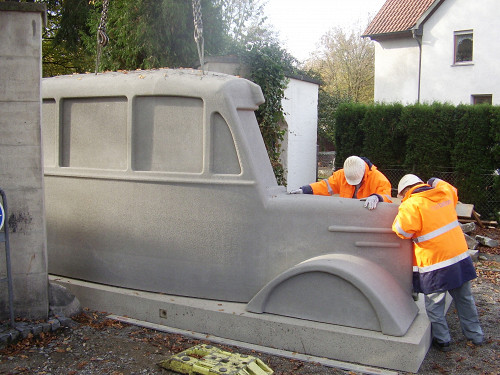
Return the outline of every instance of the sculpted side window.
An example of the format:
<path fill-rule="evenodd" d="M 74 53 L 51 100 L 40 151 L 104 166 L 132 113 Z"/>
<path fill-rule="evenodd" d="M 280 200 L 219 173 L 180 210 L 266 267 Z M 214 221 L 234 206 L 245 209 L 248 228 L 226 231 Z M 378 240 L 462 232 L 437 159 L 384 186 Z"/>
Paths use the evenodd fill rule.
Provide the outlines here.
<path fill-rule="evenodd" d="M 216 174 L 231 174 L 236 175 L 241 173 L 241 168 L 235 146 L 233 137 L 228 125 L 223 117 L 219 113 L 213 114 L 212 123 L 212 131 L 211 135 L 212 141 L 212 148 L 211 152 L 212 158 L 212 172 Z"/>
<path fill-rule="evenodd" d="M 203 166 L 203 101 L 199 98 L 155 96 L 142 96 L 135 98 L 133 105 L 132 142 L 132 169 L 139 171 L 151 171 L 201 173 Z"/>
<path fill-rule="evenodd" d="M 44 99 L 42 103 L 42 137 L 44 153 L 44 157 L 43 159 L 45 167 L 56 167 L 56 136 L 58 129 L 59 131 L 56 121 L 56 103 L 54 99 Z"/>
<path fill-rule="evenodd" d="M 95 98 L 74 98 L 64 99 L 62 107 L 61 162 L 61 167 L 91 168 L 113 170 L 125 170 L 127 165 L 127 99 L 123 97 L 99 97 Z"/>

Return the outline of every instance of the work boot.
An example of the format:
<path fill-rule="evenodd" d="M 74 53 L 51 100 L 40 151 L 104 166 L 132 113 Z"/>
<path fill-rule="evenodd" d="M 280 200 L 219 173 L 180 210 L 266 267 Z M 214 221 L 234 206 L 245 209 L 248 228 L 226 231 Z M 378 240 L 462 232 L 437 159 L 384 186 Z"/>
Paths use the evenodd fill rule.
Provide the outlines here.
<path fill-rule="evenodd" d="M 440 343 L 437 339 L 433 338 L 432 343 L 433 346 L 439 350 L 443 352 L 447 352 L 451 351 L 450 342 Z"/>

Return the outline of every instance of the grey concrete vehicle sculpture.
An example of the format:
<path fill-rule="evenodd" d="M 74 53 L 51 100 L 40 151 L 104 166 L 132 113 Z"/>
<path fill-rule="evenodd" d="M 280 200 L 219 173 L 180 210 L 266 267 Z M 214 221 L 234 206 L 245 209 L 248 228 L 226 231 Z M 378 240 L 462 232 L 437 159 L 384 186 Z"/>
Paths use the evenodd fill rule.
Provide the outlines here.
<path fill-rule="evenodd" d="M 386 335 L 404 336 L 419 311 L 411 296 L 412 261 L 411 244 L 396 237 L 390 229 L 398 206 L 381 202 L 375 211 L 367 211 L 359 200 L 307 195 L 288 195 L 285 188 L 277 185 L 254 114 L 264 99 L 260 88 L 247 80 L 228 75 L 188 70 L 158 70 L 63 76 L 44 79 L 42 84 L 44 157 L 49 268 L 51 274 L 131 289 L 189 297 L 245 303 L 249 312 L 267 313 L 381 332 Z"/>

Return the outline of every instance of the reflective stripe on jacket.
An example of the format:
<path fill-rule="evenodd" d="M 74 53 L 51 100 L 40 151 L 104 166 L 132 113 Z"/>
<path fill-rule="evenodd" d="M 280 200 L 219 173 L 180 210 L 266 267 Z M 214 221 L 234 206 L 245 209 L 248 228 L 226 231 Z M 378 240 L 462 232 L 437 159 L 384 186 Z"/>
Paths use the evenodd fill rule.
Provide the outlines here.
<path fill-rule="evenodd" d="M 392 227 L 393 231 L 400 237 L 406 239 L 412 239 L 414 243 L 414 290 L 425 294 L 453 289 L 476 277 L 475 269 L 467 252 L 468 248 L 464 235 L 458 222 L 455 206 L 458 200 L 456 189 L 451 185 L 444 181 L 436 179 L 432 187 L 426 184 L 419 184 L 408 191 L 402 201 Z"/>
<path fill-rule="evenodd" d="M 359 199 L 366 198 L 371 195 L 376 194 L 385 202 L 391 202 L 391 185 L 388 179 L 378 170 L 376 166 L 370 163 L 370 166 L 365 163 L 365 173 L 360 187 L 355 197 L 355 186 L 347 184 L 343 168 L 335 172 L 327 179 L 309 185 L 312 189 L 312 193 L 316 195 L 329 195 L 338 194 L 344 198 L 355 198 Z"/>

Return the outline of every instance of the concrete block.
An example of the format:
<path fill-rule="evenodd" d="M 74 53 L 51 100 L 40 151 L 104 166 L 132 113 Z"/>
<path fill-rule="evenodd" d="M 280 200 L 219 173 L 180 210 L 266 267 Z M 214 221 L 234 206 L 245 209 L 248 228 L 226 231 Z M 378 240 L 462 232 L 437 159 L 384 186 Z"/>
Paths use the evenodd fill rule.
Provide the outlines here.
<path fill-rule="evenodd" d="M 1 300 L 0 309 L 0 320 L 2 320 L 6 321 L 10 319 L 9 302 L 9 296 L 7 284 L 6 280 L 1 283 L 0 292 L 0 302 Z M 4 274 L 0 274 L 0 277 L 7 277 L 6 273 L 2 273 Z"/>
<path fill-rule="evenodd" d="M 16 146 L 37 146 L 41 145 L 40 116 L 41 107 L 39 102 L 0 102 L 0 112 L 2 115 L 0 118 L 0 142 L 2 147 L 7 145 Z"/>
<path fill-rule="evenodd" d="M 11 8 L 11 12 L 4 12 L 0 11 L 0 33 L 2 36 L 2 43 L 0 43 L 0 56 L 24 56 L 39 57 L 41 53 L 41 36 L 42 18 L 39 13 L 41 10 L 40 6 L 36 7 L 34 3 L 30 5 L 34 12 L 31 12 L 27 9 L 16 11 L 14 17 Z M 4 3 L 0 10 L 7 10 L 2 8 L 9 5 Z M 20 4 L 15 5 L 19 7 Z"/>
<path fill-rule="evenodd" d="M 52 329 L 51 328 L 50 324 L 46 322 L 42 322 L 41 324 L 42 328 L 42 331 L 44 332 L 48 332 Z"/>
<path fill-rule="evenodd" d="M 13 275 L 14 302 L 16 315 L 33 320 L 45 320 L 48 316 L 48 276 L 46 272 L 42 273 L 16 274 Z"/>
<path fill-rule="evenodd" d="M 0 278 L 2 278 L 2 279 L 7 277 L 7 266 L 5 261 L 1 261 L 3 262 L 0 262 Z M 6 258 L 6 251 L 5 246 L 1 246 L 0 244 L 0 259 L 5 260 Z M 2 289 L 8 289 L 6 288 L 0 288 L 0 294 Z M 2 231 L 3 233 L 3 228 Z"/>
<path fill-rule="evenodd" d="M 468 247 L 469 250 L 474 250 L 478 247 L 479 243 L 479 242 L 472 237 L 464 233 L 464 234 Z"/>
<path fill-rule="evenodd" d="M 36 237 L 38 233 L 31 232 L 27 234 L 22 233 L 11 235 L 11 268 L 13 276 L 23 275 L 32 273 L 36 274 L 43 273 L 47 273 L 47 260 L 45 254 L 45 244 L 39 242 Z M 33 244 L 33 247 L 26 247 L 20 238 L 20 236 L 30 237 L 27 239 L 28 243 Z"/>
<path fill-rule="evenodd" d="M 477 235 L 476 234 L 475 238 L 478 242 L 485 246 L 490 247 L 495 247 L 499 246 L 499 242 L 498 241 L 485 236 Z"/>
<path fill-rule="evenodd" d="M 45 254 L 44 244 L 37 240 L 37 234 L 39 239 L 39 233 L 31 233 L 25 234 L 21 233 L 16 236 L 12 236 L 13 238 L 11 249 L 16 251 L 25 252 L 12 256 L 12 271 L 13 275 L 34 274 L 47 273 L 47 260 Z M 33 247 L 24 247 L 16 237 L 23 236 L 30 237 L 27 239 L 28 243 L 33 244 Z"/>
<path fill-rule="evenodd" d="M 22 325 L 18 324 L 16 328 L 16 329 L 19 333 L 20 337 L 23 339 L 27 338 L 31 333 L 31 327 L 27 325 Z"/>
<path fill-rule="evenodd" d="M 69 317 L 77 314 L 81 312 L 81 306 L 79 300 L 68 289 L 63 286 L 50 282 L 49 285 L 49 309 L 52 314 L 58 317 L 62 324 L 61 318 L 65 323 L 71 324 L 66 320 L 62 317 Z M 72 319 L 66 318 L 70 320 Z"/>
<path fill-rule="evenodd" d="M 0 333 L 0 345 L 5 345 L 9 343 L 11 339 L 11 338 L 10 334 L 6 333 Z"/>
<path fill-rule="evenodd" d="M 44 230 L 45 226 L 43 204 L 43 191 L 41 187 L 42 180 L 40 183 L 40 188 L 37 186 L 33 186 L 29 187 L 18 184 L 16 186 L 4 188 L 9 204 L 9 226 L 13 237 L 17 233 L 26 234 L 38 230 Z M 14 214 L 15 218 L 11 218 Z"/>
<path fill-rule="evenodd" d="M 39 57 L 12 57 L 0 55 L 0 76 L 3 78 L 0 81 L 0 101 L 40 102 L 40 85 L 41 69 Z"/>
<path fill-rule="evenodd" d="M 461 217 L 465 217 L 469 218 L 471 217 L 473 213 L 474 205 L 470 204 L 464 204 L 459 202 L 456 206 L 456 208 L 457 216 Z"/>
<path fill-rule="evenodd" d="M 476 224 L 473 222 L 469 222 L 471 223 L 460 224 L 460 226 L 462 230 L 464 233 L 468 233 L 473 232 L 476 228 Z"/>
<path fill-rule="evenodd" d="M 18 330 L 14 329 L 11 329 L 9 332 L 10 336 L 10 340 L 11 342 L 17 340 L 20 334 Z"/>
<path fill-rule="evenodd" d="M 11 343 L 16 340 L 20 336 L 20 332 L 16 329 L 12 328 L 5 330 L 0 333 L 0 347 L 8 344 Z"/>
<path fill-rule="evenodd" d="M 61 327 L 74 327 L 78 325 L 79 324 L 70 318 L 62 316 L 56 317 L 58 318 L 56 319 L 60 321 Z"/>
<path fill-rule="evenodd" d="M 37 325 L 32 326 L 31 330 L 32 330 L 33 335 L 37 336 L 41 333 L 43 332 L 43 328 L 41 324 L 37 324 Z"/>
<path fill-rule="evenodd" d="M 59 320 L 57 319 L 51 319 L 47 321 L 49 323 L 51 327 L 51 331 L 55 331 L 61 327 L 61 324 Z"/>
<path fill-rule="evenodd" d="M 0 148 L 0 156 L 2 159 L 2 168 L 0 171 L 0 178 L 2 182 L 2 188 L 6 191 L 9 202 L 14 192 L 19 192 L 19 189 L 42 189 L 42 176 L 43 171 L 41 161 L 41 146 L 11 146 L 7 145 Z"/>
<path fill-rule="evenodd" d="M 474 261 L 478 261 L 479 255 L 479 251 L 477 250 L 468 250 L 468 253 L 472 260 Z"/>

